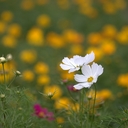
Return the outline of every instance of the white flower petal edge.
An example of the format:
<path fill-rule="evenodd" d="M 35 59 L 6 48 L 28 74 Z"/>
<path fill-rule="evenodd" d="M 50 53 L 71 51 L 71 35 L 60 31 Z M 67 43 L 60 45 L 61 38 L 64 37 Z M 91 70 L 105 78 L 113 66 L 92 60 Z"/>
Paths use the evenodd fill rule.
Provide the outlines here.
<path fill-rule="evenodd" d="M 97 64 L 94 62 L 93 63 L 90 67 L 90 65 L 83 65 L 81 69 L 81 70 L 83 74 L 83 75 L 78 74 L 74 75 L 74 78 L 76 82 L 77 80 L 78 84 L 74 85 L 74 88 L 78 90 L 82 89 L 83 88 L 90 88 L 92 84 L 97 82 L 98 76 L 100 76 L 103 72 L 103 67 L 102 66 Z"/>
<path fill-rule="evenodd" d="M 68 59 L 70 58 L 66 57 L 61 61 L 64 62 L 60 64 L 60 67 L 64 70 L 69 70 L 69 73 L 72 72 L 79 70 L 84 64 L 87 64 L 93 61 L 95 57 L 94 53 L 92 51 L 89 55 L 88 53 L 85 57 L 82 57 L 78 55 L 73 56 L 73 58 Z"/>

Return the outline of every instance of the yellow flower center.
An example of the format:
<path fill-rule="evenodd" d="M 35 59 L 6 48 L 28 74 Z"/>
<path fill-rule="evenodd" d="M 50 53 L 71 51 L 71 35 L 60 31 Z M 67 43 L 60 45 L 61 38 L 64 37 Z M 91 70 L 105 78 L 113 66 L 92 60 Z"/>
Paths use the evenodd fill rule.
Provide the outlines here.
<path fill-rule="evenodd" d="M 87 80 L 88 82 L 92 82 L 93 81 L 93 77 L 89 77 Z"/>
<path fill-rule="evenodd" d="M 44 113 L 42 112 L 40 112 L 38 116 L 40 117 L 44 117 Z"/>

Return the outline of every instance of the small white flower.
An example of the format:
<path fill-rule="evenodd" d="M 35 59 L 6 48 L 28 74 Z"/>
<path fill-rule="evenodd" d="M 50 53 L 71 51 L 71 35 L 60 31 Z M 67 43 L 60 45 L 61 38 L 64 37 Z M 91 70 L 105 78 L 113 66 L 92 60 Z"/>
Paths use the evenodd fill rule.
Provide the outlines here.
<path fill-rule="evenodd" d="M 6 61 L 5 57 L 0 57 L 0 63 L 5 63 Z"/>
<path fill-rule="evenodd" d="M 61 61 L 64 62 L 60 64 L 60 67 L 64 70 L 69 70 L 69 74 L 71 72 L 78 71 L 84 64 L 88 64 L 94 60 L 95 56 L 93 52 L 90 52 L 92 53 L 88 54 L 84 57 L 76 55 L 69 59 L 70 58 L 66 57 Z"/>
<path fill-rule="evenodd" d="M 74 78 L 78 83 L 79 84 L 74 85 L 74 88 L 78 90 L 82 89 L 83 88 L 90 88 L 92 84 L 97 82 L 98 76 L 100 76 L 103 72 L 103 67 L 102 66 L 97 64 L 93 62 L 94 63 L 90 66 L 91 65 L 83 65 L 82 69 L 81 67 L 82 74 L 76 74 Z"/>

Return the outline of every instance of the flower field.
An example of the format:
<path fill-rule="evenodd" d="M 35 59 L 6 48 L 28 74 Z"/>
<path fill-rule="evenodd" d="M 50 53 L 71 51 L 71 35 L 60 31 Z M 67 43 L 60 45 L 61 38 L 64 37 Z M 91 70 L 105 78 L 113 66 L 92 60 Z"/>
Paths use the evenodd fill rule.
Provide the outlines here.
<path fill-rule="evenodd" d="M 127 128 L 128 122 L 128 0 L 19 0 L 0 0 L 0 112 L 0 128 L 72 128 Z"/>

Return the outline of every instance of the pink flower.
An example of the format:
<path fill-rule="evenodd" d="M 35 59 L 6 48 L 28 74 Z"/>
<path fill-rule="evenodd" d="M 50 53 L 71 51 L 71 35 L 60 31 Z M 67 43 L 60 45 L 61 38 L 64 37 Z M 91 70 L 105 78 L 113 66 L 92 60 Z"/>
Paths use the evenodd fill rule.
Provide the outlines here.
<path fill-rule="evenodd" d="M 78 90 L 73 87 L 75 85 L 68 85 L 67 88 L 69 91 L 75 92 L 80 91 Z"/>
<path fill-rule="evenodd" d="M 41 104 L 35 104 L 34 107 L 35 113 L 34 113 L 37 117 L 42 118 L 44 118 L 48 120 L 49 121 L 55 120 L 54 119 L 54 114 L 53 113 L 48 111 L 47 108 L 43 108 L 39 105 Z"/>

